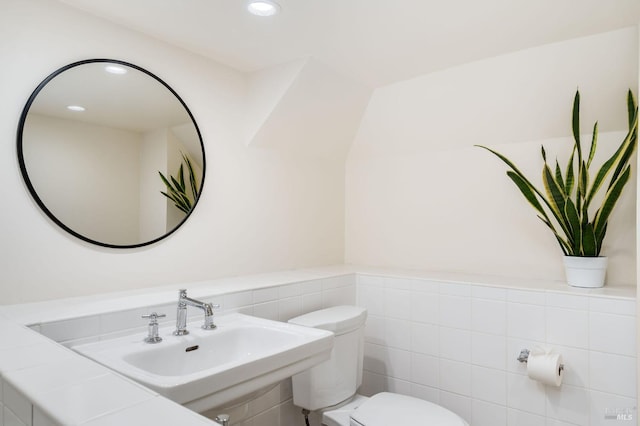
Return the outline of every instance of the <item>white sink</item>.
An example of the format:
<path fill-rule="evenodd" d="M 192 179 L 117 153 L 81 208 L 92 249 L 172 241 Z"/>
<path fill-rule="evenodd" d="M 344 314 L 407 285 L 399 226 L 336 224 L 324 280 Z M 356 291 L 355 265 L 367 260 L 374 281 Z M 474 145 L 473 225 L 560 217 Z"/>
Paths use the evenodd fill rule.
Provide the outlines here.
<path fill-rule="evenodd" d="M 216 317 L 217 330 L 201 330 L 201 321 L 194 321 L 188 325 L 189 335 L 175 337 L 172 333 L 175 327 L 167 326 L 160 329 L 161 343 L 149 344 L 143 341 L 146 333 L 139 333 L 93 343 L 73 346 L 74 350 L 150 388 L 162 395 L 198 412 L 235 403 L 265 388 L 328 359 L 333 345 L 333 333 L 323 330 L 310 328 L 238 314 L 229 314 Z"/>

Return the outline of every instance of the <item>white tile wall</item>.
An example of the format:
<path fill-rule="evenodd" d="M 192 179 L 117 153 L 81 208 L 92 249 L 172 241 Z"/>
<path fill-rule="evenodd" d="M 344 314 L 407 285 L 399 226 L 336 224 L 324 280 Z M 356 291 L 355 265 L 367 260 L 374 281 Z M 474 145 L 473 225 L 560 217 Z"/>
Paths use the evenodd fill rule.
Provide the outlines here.
<path fill-rule="evenodd" d="M 517 289 L 361 274 L 315 280 L 202 298 L 222 305 L 222 312 L 238 311 L 283 321 L 303 313 L 330 306 L 357 303 L 368 308 L 369 315 L 366 327 L 365 372 L 362 394 L 371 394 L 386 390 L 411 395 L 440 404 L 458 413 L 474 426 L 585 426 L 612 425 L 608 415 L 627 414 L 636 418 L 636 317 L 635 300 L 628 298 Z M 175 321 L 173 303 L 44 324 L 35 325 L 42 333 L 63 343 L 121 332 L 136 327 L 144 334 L 146 325 L 138 317 L 150 309 L 168 313 L 167 321 Z M 281 426 L 304 423 L 298 407 L 293 407 L 290 382 L 285 381 L 265 395 L 236 408 L 234 426 Z M 561 388 L 549 388 L 527 378 L 525 365 L 515 361 L 521 348 L 552 346 L 564 355 L 565 379 Z M 33 405 L 0 376 L 0 426 L 58 426 L 39 405 Z M 120 409 L 86 421 L 88 425 L 119 424 L 148 412 L 159 399 L 152 394 L 147 398 L 127 397 Z M 40 377 L 36 355 L 39 344 L 28 339 L 23 343 L 34 350 L 24 352 L 24 361 L 0 343 L 0 362 L 29 363 L 34 376 L 50 387 L 55 374 L 43 366 Z M 11 373 L 13 383 L 37 381 L 26 371 Z M 68 354 L 61 350 L 51 362 L 64 367 Z M 74 389 L 73 376 L 64 385 L 68 392 Z M 200 312 L 193 310 L 189 318 L 199 319 Z M 318 416 L 311 416 L 312 425 L 318 426 Z M 84 392 L 68 399 L 82 399 Z M 189 424 L 199 424 L 196 415 Z M 164 414 L 171 418 L 171 409 Z"/>
<path fill-rule="evenodd" d="M 186 419 L 184 410 L 158 398 L 155 393 L 135 384 L 125 383 L 120 378 L 91 362 L 79 359 L 67 349 L 41 339 L 32 340 L 19 333 L 18 349 L 13 346 L 5 348 L 0 341 L 0 365 L 14 365 L 14 370 L 8 372 L 12 383 L 30 390 L 31 399 L 27 398 L 0 376 L 0 426 L 59 426 L 47 413 L 55 407 L 66 414 L 59 424 L 79 424 L 95 426 L 119 424 L 212 424 L 198 415 Z M 298 315 L 327 307 L 356 302 L 356 282 L 354 274 L 214 296 L 197 296 L 200 300 L 222 304 L 220 312 L 241 312 L 275 320 L 286 321 Z M 30 328 L 66 346 L 78 341 L 105 338 L 135 329 L 142 334 L 146 333 L 146 322 L 139 316 L 152 311 L 168 314 L 163 322 L 175 322 L 175 304 L 171 303 L 34 325 Z M 266 394 L 234 409 L 232 424 L 242 426 L 286 426 L 305 422 L 298 408 L 293 406 L 291 384 L 288 379 Z M 406 332 L 395 335 L 394 348 L 387 352 L 380 365 L 391 361 L 395 366 L 393 374 L 408 381 L 390 383 L 392 388 L 410 390 L 410 352 L 412 341 L 411 327 L 406 326 Z M 189 320 L 198 320 L 202 314 L 194 309 L 189 312 Z M 0 325 L 2 333 L 13 336 L 11 326 Z M 49 356 L 44 360 L 39 359 L 42 347 L 47 347 Z M 317 415 L 312 425 L 319 425 Z M 211 418 L 221 412 L 214 411 Z"/>
<path fill-rule="evenodd" d="M 629 411 L 636 420 L 636 312 L 634 299 L 593 294 L 573 294 L 569 291 L 530 290 L 418 280 L 396 279 L 391 277 L 359 274 L 358 279 L 358 304 L 368 308 L 370 314 L 366 330 L 364 394 L 390 389 L 391 383 L 400 379 L 408 383 L 409 394 L 441 404 L 455 411 L 475 426 L 592 426 L 613 424 L 604 418 L 608 410 Z M 525 365 L 516 361 L 521 348 L 552 347 L 563 355 L 565 370 L 564 384 L 559 388 L 549 387 L 528 379 Z M 410 361 L 410 376 L 406 377 L 395 363 Z M 401 359 L 389 355 L 400 349 L 410 353 Z M 406 344 L 408 330 L 410 330 L 410 346 Z"/>

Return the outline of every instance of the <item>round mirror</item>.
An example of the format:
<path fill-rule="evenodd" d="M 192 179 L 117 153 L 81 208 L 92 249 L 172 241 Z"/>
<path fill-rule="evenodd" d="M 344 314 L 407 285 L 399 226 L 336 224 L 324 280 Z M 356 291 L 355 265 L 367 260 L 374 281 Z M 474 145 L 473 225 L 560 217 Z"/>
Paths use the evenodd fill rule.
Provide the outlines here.
<path fill-rule="evenodd" d="M 102 246 L 118 248 L 133 248 L 157 242 L 172 233 L 184 223 L 197 203 L 203 186 L 205 170 L 205 156 L 200 132 L 190 111 L 175 91 L 155 75 L 135 65 L 116 60 L 96 59 L 72 63 L 52 73 L 37 87 L 28 100 L 20 118 L 17 139 L 18 156 L 22 175 L 32 196 L 45 213 L 58 225 L 78 238 Z"/>

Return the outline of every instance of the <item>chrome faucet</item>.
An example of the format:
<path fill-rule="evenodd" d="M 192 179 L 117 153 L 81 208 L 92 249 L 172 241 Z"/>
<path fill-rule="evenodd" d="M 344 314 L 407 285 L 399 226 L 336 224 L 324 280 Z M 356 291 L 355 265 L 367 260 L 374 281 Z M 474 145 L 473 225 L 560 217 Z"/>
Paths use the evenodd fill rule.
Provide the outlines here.
<path fill-rule="evenodd" d="M 204 310 L 204 323 L 202 328 L 206 330 L 211 330 L 216 328 L 216 325 L 214 324 L 213 309 L 221 307 L 219 305 L 215 305 L 188 298 L 186 289 L 180 289 L 178 302 L 176 322 L 176 330 L 172 333 L 177 336 L 187 335 L 190 332 L 186 329 L 187 315 L 187 306 L 192 306 Z"/>

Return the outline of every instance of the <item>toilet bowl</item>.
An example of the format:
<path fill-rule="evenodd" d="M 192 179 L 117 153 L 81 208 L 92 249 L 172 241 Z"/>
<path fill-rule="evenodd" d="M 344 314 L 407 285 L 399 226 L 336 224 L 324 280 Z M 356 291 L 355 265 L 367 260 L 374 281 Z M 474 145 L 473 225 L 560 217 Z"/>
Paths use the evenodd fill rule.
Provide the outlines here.
<path fill-rule="evenodd" d="M 364 328 L 367 312 L 364 308 L 353 306 L 338 306 L 313 312 L 291 319 L 290 323 L 332 331 L 335 335 L 334 344 L 329 360 L 292 377 L 294 405 L 308 410 L 321 412 L 323 426 L 369 426 L 412 425 L 469 426 L 464 420 L 454 413 L 436 404 L 413 397 L 386 392 L 379 393 L 369 398 L 355 393 L 362 383 L 364 348 Z"/>

